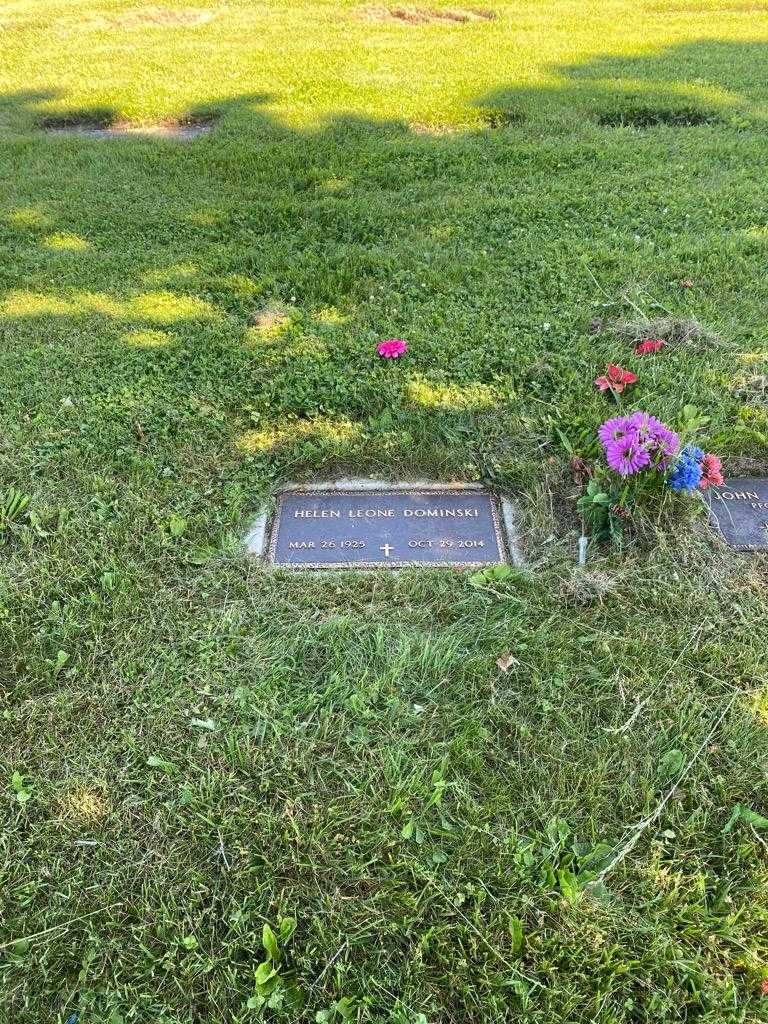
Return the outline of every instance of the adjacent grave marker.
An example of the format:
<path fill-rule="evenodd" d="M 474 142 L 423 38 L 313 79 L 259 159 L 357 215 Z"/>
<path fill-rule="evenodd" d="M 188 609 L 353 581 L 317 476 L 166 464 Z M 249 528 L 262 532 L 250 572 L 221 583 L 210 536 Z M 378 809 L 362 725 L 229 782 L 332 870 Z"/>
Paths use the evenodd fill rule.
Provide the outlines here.
<path fill-rule="evenodd" d="M 300 568 L 347 568 L 423 566 L 461 566 L 474 567 L 508 562 L 509 558 L 498 502 L 495 496 L 479 488 L 423 485 L 383 487 L 373 484 L 364 488 L 341 488 L 337 485 L 324 489 L 290 489 L 280 496 L 267 550 L 267 561 L 276 566 Z"/>
<path fill-rule="evenodd" d="M 730 545 L 738 549 L 747 551 L 768 550 L 768 478 L 728 479 L 723 486 L 710 488 L 706 491 L 711 521 Z"/>

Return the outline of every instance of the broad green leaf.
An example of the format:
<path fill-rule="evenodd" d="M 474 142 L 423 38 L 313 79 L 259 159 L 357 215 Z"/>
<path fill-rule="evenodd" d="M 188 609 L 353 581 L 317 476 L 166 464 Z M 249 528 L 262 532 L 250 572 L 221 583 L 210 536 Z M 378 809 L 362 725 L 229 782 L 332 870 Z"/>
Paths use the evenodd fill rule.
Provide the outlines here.
<path fill-rule="evenodd" d="M 748 808 L 742 806 L 741 813 L 741 819 L 754 828 L 763 829 L 768 828 L 768 818 L 767 818 Z"/>
<path fill-rule="evenodd" d="M 565 867 L 557 871 L 557 878 L 561 892 L 566 900 L 571 903 L 575 903 L 580 896 L 581 890 L 578 880 L 574 874 Z"/>
<path fill-rule="evenodd" d="M 511 941 L 511 949 L 512 953 L 517 953 L 521 950 L 523 943 L 523 928 L 521 920 L 517 917 L 512 917 L 510 921 Z"/>
<path fill-rule="evenodd" d="M 268 960 L 260 964 L 256 970 L 255 975 L 255 982 L 257 986 L 261 987 L 267 984 L 270 980 L 276 976 L 277 972 L 273 966 L 272 960 Z"/>
<path fill-rule="evenodd" d="M 273 964 L 278 964 L 280 960 L 280 956 L 279 949 L 276 937 L 273 931 L 268 923 L 264 923 L 263 927 L 262 940 L 264 948 Z"/>
<path fill-rule="evenodd" d="M 190 724 L 196 728 L 209 731 L 214 731 L 216 727 L 213 719 L 211 718 L 204 719 L 196 718 L 192 718 Z"/>
<path fill-rule="evenodd" d="M 723 829 L 723 834 L 728 834 L 739 819 L 757 829 L 764 829 L 768 828 L 768 819 L 754 811 L 740 804 L 736 804 L 726 825 Z"/>
<path fill-rule="evenodd" d="M 169 520 L 169 531 L 173 537 L 177 538 L 183 535 L 187 526 L 187 520 L 183 517 L 176 515 L 172 515 Z"/>
<path fill-rule="evenodd" d="M 658 773 L 664 778 L 679 774 L 684 764 L 684 756 L 683 752 L 675 748 L 666 752 L 661 759 L 659 763 Z"/>
<path fill-rule="evenodd" d="M 343 997 L 335 1003 L 335 1009 L 342 1019 L 347 1020 L 353 1016 L 354 1012 L 354 1001 L 348 997 Z"/>

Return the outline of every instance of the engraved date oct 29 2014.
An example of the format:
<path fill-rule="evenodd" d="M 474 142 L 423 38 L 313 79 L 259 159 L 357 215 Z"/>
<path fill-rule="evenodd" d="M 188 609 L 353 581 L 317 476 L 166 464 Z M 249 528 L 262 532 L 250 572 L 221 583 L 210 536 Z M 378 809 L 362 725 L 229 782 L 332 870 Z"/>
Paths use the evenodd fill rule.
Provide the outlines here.
<path fill-rule="evenodd" d="M 359 540 L 343 540 L 338 542 L 331 540 L 318 541 L 317 545 L 314 541 L 292 541 L 288 543 L 289 550 L 303 550 L 312 549 L 329 550 L 333 549 L 344 550 L 358 550 L 366 547 L 366 542 Z M 485 547 L 485 541 L 481 539 L 468 539 L 455 541 L 451 539 L 434 540 L 410 540 L 407 547 L 422 549 L 441 548 L 476 549 Z"/>

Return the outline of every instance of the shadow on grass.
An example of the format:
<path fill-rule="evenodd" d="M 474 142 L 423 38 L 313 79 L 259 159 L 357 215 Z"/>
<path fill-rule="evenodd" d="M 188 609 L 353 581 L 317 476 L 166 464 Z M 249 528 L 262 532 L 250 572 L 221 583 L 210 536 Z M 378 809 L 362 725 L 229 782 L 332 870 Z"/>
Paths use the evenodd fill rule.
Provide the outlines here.
<path fill-rule="evenodd" d="M 249 480 L 302 474 L 336 466 L 463 475 L 535 473 L 548 446 L 565 428 L 577 445 L 591 437 L 598 412 L 579 398 L 603 355 L 585 332 L 598 275 L 608 294 L 659 269 L 658 247 L 680 232 L 662 257 L 666 278 L 721 272 L 695 232 L 704 231 L 713 246 L 734 227 L 734 207 L 743 226 L 758 222 L 763 209 L 748 169 L 731 175 L 735 134 L 720 146 L 735 111 L 758 117 L 764 94 L 749 73 L 766 53 L 764 45 L 715 42 L 688 44 L 637 58 L 606 58 L 553 70 L 563 81 L 535 89 L 502 89 L 480 99 L 483 128 L 441 137 L 418 134 L 402 123 L 339 117 L 314 132 L 294 132 L 264 112 L 268 95 L 242 96 L 186 111 L 176 123 L 216 122 L 213 134 L 184 146 L 165 138 L 43 134 L 44 127 L 108 130 L 124 122 L 119 111 L 65 109 L 61 94 L 25 91 L 0 98 L 0 117 L 21 133 L 5 140 L 6 155 L 25 154 L 26 166 L 5 199 L 0 232 L 5 258 L 0 299 L 3 333 L 22 359 L 6 357 L 5 373 L 25 372 L 16 391 L 18 405 L 52 412 L 71 393 L 90 411 L 71 445 L 113 451 L 115 435 L 134 445 L 138 422 L 143 443 L 169 459 L 204 451 Z M 685 198 L 722 168 L 722 196 L 693 221 Z M 373 353 L 381 336 L 408 336 L 411 354 L 398 365 L 382 365 Z M 284 311 L 285 329 L 270 337 L 250 324 L 272 306 Z M 638 227 L 660 240 L 652 253 L 637 250 Z M 677 173 L 668 175 L 670 152 L 677 151 Z M 604 126 L 643 128 L 631 136 Z M 100 440 L 105 415 L 115 427 Z M 550 135 L 553 119 L 569 132 Z M 727 307 L 729 280 L 719 298 Z"/>
<path fill-rule="evenodd" d="M 586 121 L 600 125 L 645 128 L 666 125 L 676 128 L 712 124 L 738 125 L 744 123 L 763 124 L 768 116 L 768 90 L 763 77 L 754 73 L 765 58 L 765 43 L 737 43 L 713 40 L 689 43 L 634 57 L 605 55 L 582 64 L 556 65 L 548 68 L 555 80 L 540 87 L 525 89 L 512 88 L 495 90 L 481 101 L 482 109 L 493 110 L 500 121 L 505 117 L 520 119 L 533 113 L 569 126 Z"/>

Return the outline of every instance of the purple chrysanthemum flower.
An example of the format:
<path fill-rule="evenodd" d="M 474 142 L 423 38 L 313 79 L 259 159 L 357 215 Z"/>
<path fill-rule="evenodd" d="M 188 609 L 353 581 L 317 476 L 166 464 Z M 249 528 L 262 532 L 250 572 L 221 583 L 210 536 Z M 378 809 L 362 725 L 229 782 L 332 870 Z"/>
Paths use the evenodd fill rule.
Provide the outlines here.
<path fill-rule="evenodd" d="M 622 476 L 630 476 L 651 464 L 651 458 L 649 453 L 636 434 L 629 434 L 609 444 L 606 448 L 606 454 L 608 465 Z"/>
<path fill-rule="evenodd" d="M 642 411 L 636 411 L 629 415 L 615 417 L 603 422 L 598 431 L 598 437 L 604 448 L 610 468 L 624 476 L 631 475 L 651 466 L 665 471 L 678 452 L 680 444 L 679 436 L 658 419 Z"/>
<path fill-rule="evenodd" d="M 680 439 L 678 434 L 661 424 L 654 436 L 655 446 L 662 457 L 662 461 L 665 462 L 670 459 L 677 453 L 680 443 Z"/>
<path fill-rule="evenodd" d="M 646 413 L 637 411 L 627 418 L 630 426 L 637 433 L 638 439 L 647 449 L 650 453 L 660 459 L 660 465 L 666 465 L 667 461 L 674 456 L 679 446 L 679 436 L 658 419 Z"/>
<path fill-rule="evenodd" d="M 648 431 L 649 437 L 655 445 L 664 456 L 670 457 L 675 454 L 679 445 L 679 435 L 659 420 L 654 417 L 648 417 Z"/>
<path fill-rule="evenodd" d="M 654 424 L 659 422 L 648 414 L 641 411 L 636 411 L 626 418 L 630 428 L 634 431 L 637 431 L 640 436 L 641 440 L 645 440 Z"/>
<path fill-rule="evenodd" d="M 626 416 L 618 416 L 607 420 L 600 427 L 598 431 L 598 436 L 601 443 L 605 446 L 625 436 L 631 430 L 630 423 L 630 418 Z"/>

